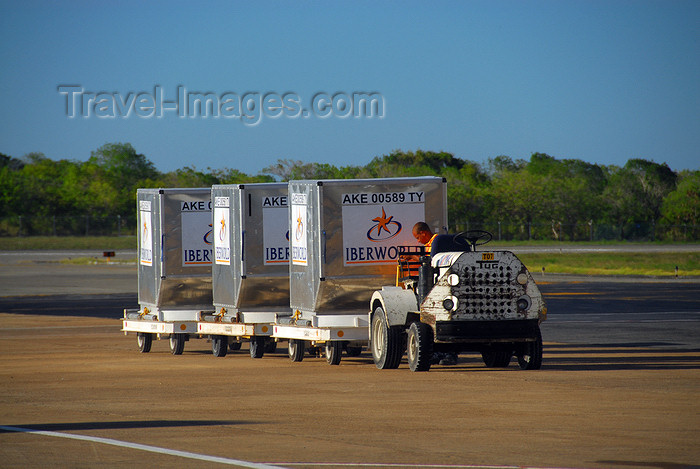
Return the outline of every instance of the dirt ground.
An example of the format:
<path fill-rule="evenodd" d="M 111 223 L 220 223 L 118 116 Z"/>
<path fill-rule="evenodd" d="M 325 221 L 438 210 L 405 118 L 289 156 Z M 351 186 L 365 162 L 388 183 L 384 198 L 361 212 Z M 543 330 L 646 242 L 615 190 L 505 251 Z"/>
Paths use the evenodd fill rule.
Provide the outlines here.
<path fill-rule="evenodd" d="M 417 465 L 421 467 L 482 465 L 495 466 L 662 468 L 700 467 L 700 350 L 674 351 L 661 354 L 644 349 L 545 343 L 544 364 L 540 371 L 521 371 L 514 362 L 505 370 L 486 369 L 477 355 L 461 355 L 458 366 L 434 366 L 429 373 L 410 373 L 405 361 L 398 370 L 376 370 L 368 352 L 357 358 L 344 357 L 339 366 L 329 366 L 323 358 L 306 357 L 302 363 L 291 363 L 282 344 L 275 353 L 254 361 L 245 349 L 216 359 L 206 338 L 187 342 L 183 356 L 171 356 L 167 340 L 154 342 L 151 354 L 138 353 L 135 335 L 124 336 L 116 319 L 0 314 L 0 425 L 107 438 L 208 455 L 292 467 L 376 467 Z M 0 467 L 216 467 L 215 463 L 51 436 L 0 430 Z"/>

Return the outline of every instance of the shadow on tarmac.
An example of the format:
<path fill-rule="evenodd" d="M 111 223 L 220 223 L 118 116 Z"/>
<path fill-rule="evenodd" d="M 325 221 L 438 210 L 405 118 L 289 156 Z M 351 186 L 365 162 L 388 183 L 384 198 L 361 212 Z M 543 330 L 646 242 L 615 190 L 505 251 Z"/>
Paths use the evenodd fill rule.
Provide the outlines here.
<path fill-rule="evenodd" d="M 580 351 L 581 356 L 577 357 L 545 357 L 542 367 L 543 370 L 574 371 L 610 371 L 633 370 L 658 371 L 665 370 L 691 370 L 700 369 L 700 349 L 664 349 L 640 348 L 633 350 L 628 349 L 614 351 L 584 350 Z M 595 356 L 599 354 L 606 356 Z"/>
<path fill-rule="evenodd" d="M 680 344 L 662 342 L 632 342 L 628 343 L 602 344 L 558 344 L 544 347 L 542 371 L 609 371 L 632 370 L 689 370 L 700 369 L 700 349 L 676 347 Z M 515 356 L 511 360 L 509 366 L 504 368 L 486 368 L 480 356 L 473 354 L 461 354 L 457 365 L 449 366 L 432 366 L 429 372 L 490 372 L 507 370 L 520 371 Z M 527 374 L 534 371 L 522 371 Z"/>
<path fill-rule="evenodd" d="M 18 425 L 12 425 L 11 427 L 29 431 L 53 431 L 57 432 L 66 431 L 75 431 L 117 429 L 156 428 L 208 426 L 218 426 L 241 425 L 256 424 L 260 422 L 246 421 L 212 420 L 142 420 L 138 421 L 87 422 L 65 423 Z M 12 431 L 0 427 L 0 433 L 7 433 Z"/>
<path fill-rule="evenodd" d="M 629 466 L 636 467 L 646 467 L 664 469 L 700 469 L 700 465 L 691 465 L 668 462 L 653 462 L 631 461 L 607 460 L 596 461 L 596 462 L 603 465 Z"/>

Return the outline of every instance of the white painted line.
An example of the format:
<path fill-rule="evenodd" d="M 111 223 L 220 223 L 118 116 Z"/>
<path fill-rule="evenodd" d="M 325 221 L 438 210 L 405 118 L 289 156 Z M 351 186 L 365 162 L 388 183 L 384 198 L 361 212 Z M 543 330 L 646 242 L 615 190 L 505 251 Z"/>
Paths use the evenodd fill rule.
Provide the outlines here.
<path fill-rule="evenodd" d="M 281 466 L 272 465 L 263 463 L 256 463 L 239 460 L 168 449 L 153 446 L 127 442 L 111 439 L 75 434 L 64 433 L 49 431 L 43 431 L 26 428 L 6 426 L 0 426 L 1 430 L 34 434 L 92 442 L 139 450 L 204 461 L 256 469 L 280 469 Z"/>
<path fill-rule="evenodd" d="M 398 467 L 402 468 L 429 469 L 526 469 L 524 466 L 498 466 L 476 465 L 452 465 L 430 464 L 409 464 L 387 463 L 279 463 L 289 466 L 307 466 L 330 467 L 385 467 L 389 468 Z M 537 469 L 535 468 L 526 468 L 529 469 Z"/>
<path fill-rule="evenodd" d="M 382 467 L 391 468 L 395 467 L 421 469 L 562 469 L 560 468 L 547 468 L 535 466 L 517 466 L 495 465 L 467 465 L 435 464 L 402 464 L 396 463 L 302 463 L 300 462 L 296 463 L 287 462 L 283 463 L 276 463 L 285 466 L 306 466 L 329 467 Z"/>

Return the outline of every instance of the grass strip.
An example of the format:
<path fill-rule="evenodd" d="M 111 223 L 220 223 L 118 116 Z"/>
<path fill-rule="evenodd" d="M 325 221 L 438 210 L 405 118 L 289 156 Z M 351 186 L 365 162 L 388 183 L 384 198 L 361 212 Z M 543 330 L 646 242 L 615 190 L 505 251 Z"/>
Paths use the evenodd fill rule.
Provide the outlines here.
<path fill-rule="evenodd" d="M 633 275 L 670 277 L 675 276 L 677 266 L 679 276 L 700 276 L 700 253 L 679 252 L 649 253 L 626 253 L 622 252 L 600 253 L 573 253 L 569 252 L 559 253 L 536 253 L 522 254 L 518 256 L 533 274 L 541 273 L 543 266 L 546 273 L 562 273 L 584 275 Z M 58 237 L 48 236 L 26 237 L 0 237 L 0 251 L 22 250 L 94 250 L 98 251 L 135 250 L 137 245 L 136 236 L 76 236 Z M 61 261 L 68 263 L 83 264 L 107 262 L 108 259 L 84 258 Z M 513 243 L 515 245 L 547 245 L 539 242 L 529 243 Z M 497 249 L 507 249 L 509 243 L 498 243 Z M 569 245 L 576 247 L 576 243 L 559 243 L 555 246 Z M 122 261 L 122 259 L 112 258 L 111 261 Z M 132 258 L 124 262 L 134 262 Z M 616 243 L 600 243 L 610 245 Z"/>
<path fill-rule="evenodd" d="M 135 250 L 137 247 L 136 235 L 129 236 L 42 236 L 20 237 L 0 237 L 0 250 L 5 251 L 28 250 L 94 250 L 103 251 L 126 250 Z"/>
<path fill-rule="evenodd" d="M 546 273 L 561 273 L 585 275 L 631 275 L 671 277 L 675 276 L 677 267 L 679 276 L 700 276 L 700 253 L 626 253 L 617 252 L 613 253 L 542 253 L 522 254 L 518 256 L 532 273 L 541 273 L 544 267 Z"/>

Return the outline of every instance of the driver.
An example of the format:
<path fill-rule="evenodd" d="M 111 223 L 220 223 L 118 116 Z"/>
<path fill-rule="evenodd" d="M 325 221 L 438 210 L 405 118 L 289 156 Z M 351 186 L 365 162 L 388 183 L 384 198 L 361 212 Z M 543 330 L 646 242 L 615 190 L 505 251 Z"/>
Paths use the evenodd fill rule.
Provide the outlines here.
<path fill-rule="evenodd" d="M 438 234 L 433 234 L 428 224 L 424 222 L 418 222 L 413 226 L 412 235 L 417 241 L 425 246 L 425 251 L 426 255 L 430 254 L 432 243 Z M 419 261 L 419 255 L 406 254 L 402 254 L 400 259 L 407 261 L 412 261 L 416 262 Z"/>
<path fill-rule="evenodd" d="M 413 226 L 412 233 L 414 238 L 419 242 L 425 246 L 427 252 L 429 253 L 431 245 L 437 234 L 433 234 L 428 224 L 424 222 L 418 222 Z"/>

